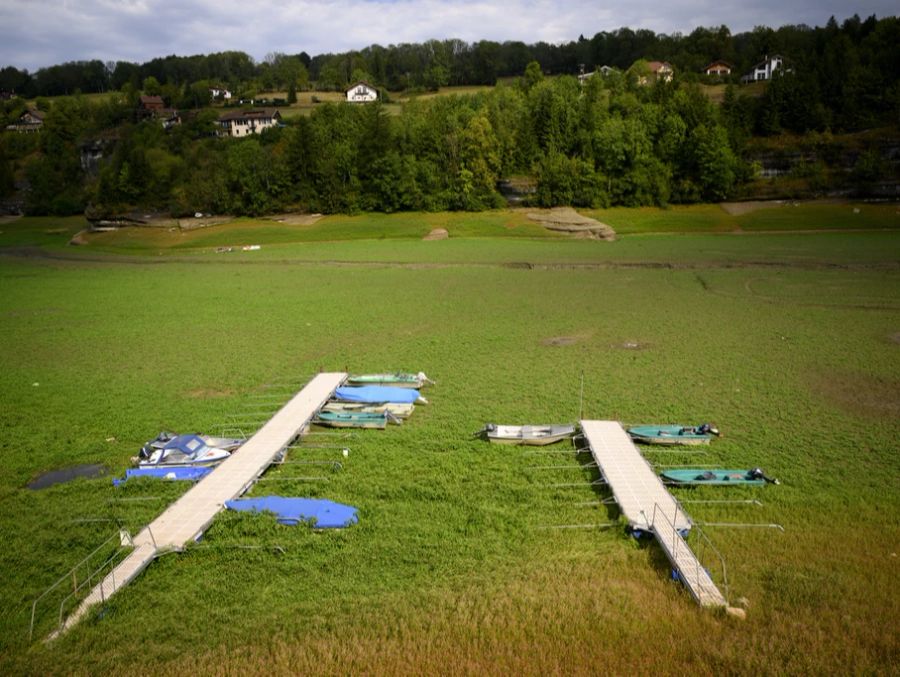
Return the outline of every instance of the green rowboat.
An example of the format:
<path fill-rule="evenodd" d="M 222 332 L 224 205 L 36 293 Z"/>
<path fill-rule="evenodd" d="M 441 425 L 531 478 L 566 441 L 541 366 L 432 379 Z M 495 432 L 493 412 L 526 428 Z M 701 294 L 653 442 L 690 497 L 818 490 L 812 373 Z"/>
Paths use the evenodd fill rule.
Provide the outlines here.
<path fill-rule="evenodd" d="M 760 485 L 768 483 L 779 484 L 779 480 L 768 478 L 759 467 L 749 470 L 699 469 L 680 468 L 666 470 L 661 473 L 663 480 L 668 483 L 690 485 L 713 485 L 726 486 L 749 485 Z"/>
<path fill-rule="evenodd" d="M 644 425 L 629 427 L 628 432 L 633 441 L 645 444 L 678 445 L 701 445 L 708 444 L 712 438 L 719 435 L 719 431 L 708 424 L 702 424 L 698 426 L 689 426 L 665 424 L 661 425 Z"/>
<path fill-rule="evenodd" d="M 320 411 L 318 415 L 312 422 L 320 425 L 339 428 L 352 428 L 385 429 L 388 422 L 400 424 L 400 420 L 387 412 L 378 413 L 360 412 L 336 412 Z"/>
<path fill-rule="evenodd" d="M 344 402 L 330 401 L 323 406 L 322 411 L 338 413 L 344 412 L 374 413 L 379 414 L 387 412 L 399 418 L 408 418 L 414 411 L 415 405 L 411 403 L 386 403 L 376 404 L 352 402 Z"/>

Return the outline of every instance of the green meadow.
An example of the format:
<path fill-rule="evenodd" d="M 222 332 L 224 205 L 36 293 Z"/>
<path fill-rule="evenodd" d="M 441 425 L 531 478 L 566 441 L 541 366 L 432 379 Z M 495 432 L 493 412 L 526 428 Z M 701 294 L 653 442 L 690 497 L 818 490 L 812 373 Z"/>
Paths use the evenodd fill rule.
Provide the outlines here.
<path fill-rule="evenodd" d="M 713 207 L 590 213 L 624 233 L 613 244 L 547 234 L 518 213 L 331 216 L 305 227 L 246 220 L 186 233 L 150 228 L 91 234 L 83 247 L 65 243 L 85 226 L 79 219 L 25 219 L 0 225 L 0 459 L 0 670 L 5 674 L 248 674 L 372 674 L 895 673 L 900 659 L 898 571 L 900 564 L 900 233 L 896 206 L 802 205 L 731 216 Z M 346 437 L 311 435 L 249 493 L 323 497 L 358 507 L 359 524 L 331 532 L 278 525 L 272 517 L 221 512 L 199 543 L 156 560 L 139 578 L 61 638 L 43 642 L 71 601 L 69 581 L 37 606 L 34 641 L 28 639 L 32 601 L 121 528 L 136 532 L 188 488 L 182 484 L 135 481 L 113 488 L 142 444 L 162 430 L 218 432 L 252 429 L 319 371 L 424 371 L 438 382 L 405 425 Z M 579 416 L 628 422 L 715 422 L 724 434 L 702 454 L 645 449 L 655 466 L 760 467 L 783 482 L 778 487 L 673 489 L 725 561 L 730 601 L 745 598 L 746 620 L 700 609 L 671 577 L 668 563 L 655 543 L 631 539 L 588 462 L 562 443 L 545 452 L 489 445 L 471 434 L 487 423 L 574 422 Z M 88 463 L 104 464 L 109 473 L 36 491 L 25 486 L 43 472 Z M 723 584 L 722 564 L 707 547 L 704 562 Z M 260 251 L 215 254 L 215 247 L 260 244 Z M 448 241 L 421 241 L 435 226 L 448 229 Z M 733 528 L 720 523 L 778 524 L 785 528 Z"/>

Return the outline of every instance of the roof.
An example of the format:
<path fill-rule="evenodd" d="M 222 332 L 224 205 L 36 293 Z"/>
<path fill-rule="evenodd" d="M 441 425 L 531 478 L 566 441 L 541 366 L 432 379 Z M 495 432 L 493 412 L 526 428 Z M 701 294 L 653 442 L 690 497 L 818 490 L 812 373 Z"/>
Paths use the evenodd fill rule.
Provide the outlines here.
<path fill-rule="evenodd" d="M 373 90 L 377 89 L 372 85 L 367 82 L 363 81 L 359 81 L 346 88 L 345 92 L 348 92 L 357 87 L 361 85 Z"/>
<path fill-rule="evenodd" d="M 23 117 L 26 115 L 30 115 L 35 118 L 42 121 L 45 118 L 46 114 L 45 112 L 35 109 L 31 109 L 29 108 L 23 113 L 21 117 Z"/>
<path fill-rule="evenodd" d="M 662 70 L 673 70 L 672 66 L 668 62 L 652 61 L 648 61 L 647 65 L 651 72 L 657 73 Z"/>
<path fill-rule="evenodd" d="M 140 95 L 140 104 L 145 106 L 148 105 L 153 105 L 164 106 L 164 102 L 161 96 L 157 95 Z"/>
<path fill-rule="evenodd" d="M 703 70 L 707 70 L 715 66 L 719 65 L 724 66 L 730 69 L 733 68 L 733 65 L 726 61 L 722 60 L 715 60 L 706 65 Z"/>
<path fill-rule="evenodd" d="M 224 122 L 238 120 L 256 120 L 280 118 L 280 112 L 274 108 L 263 108 L 258 109 L 231 111 L 224 114 L 219 117 L 219 122 Z"/>

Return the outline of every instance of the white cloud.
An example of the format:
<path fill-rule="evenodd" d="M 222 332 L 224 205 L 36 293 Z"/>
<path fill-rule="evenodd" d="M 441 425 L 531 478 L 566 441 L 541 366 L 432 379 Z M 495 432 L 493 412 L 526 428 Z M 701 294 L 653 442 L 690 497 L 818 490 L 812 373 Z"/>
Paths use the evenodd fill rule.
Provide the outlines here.
<path fill-rule="evenodd" d="M 33 69 L 66 61 L 87 59 L 143 61 L 170 54 L 184 55 L 241 49 L 259 60 L 272 51 L 315 54 L 360 49 L 374 43 L 385 45 L 456 37 L 470 42 L 482 39 L 559 43 L 624 26 L 668 33 L 689 32 L 697 26 L 728 25 L 734 33 L 750 29 L 757 24 L 777 26 L 787 23 L 824 24 L 832 13 L 841 19 L 850 14 L 889 16 L 897 11 L 892 0 L 870 0 L 852 7 L 839 0 L 801 0 L 791 3 L 769 0 L 758 2 L 677 0 L 651 4 L 616 0 L 601 4 L 594 0 L 569 0 L 565 3 L 542 0 L 270 0 L 262 4 L 239 0 L 11 0 L 0 0 L 0 25 L 6 27 L 0 45 L 0 64 Z"/>

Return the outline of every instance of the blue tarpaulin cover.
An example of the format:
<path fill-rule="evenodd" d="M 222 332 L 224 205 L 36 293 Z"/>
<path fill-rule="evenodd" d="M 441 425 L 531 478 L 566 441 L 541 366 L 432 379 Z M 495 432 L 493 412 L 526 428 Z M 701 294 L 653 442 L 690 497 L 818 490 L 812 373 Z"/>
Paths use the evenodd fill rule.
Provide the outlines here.
<path fill-rule="evenodd" d="M 420 397 L 419 391 L 414 389 L 383 386 L 364 386 L 360 387 L 341 387 L 336 390 L 334 397 L 339 400 L 353 402 L 376 403 L 415 403 Z"/>
<path fill-rule="evenodd" d="M 178 480 L 197 481 L 213 470 L 213 467 L 172 467 L 168 468 L 162 467 L 145 467 L 139 468 L 127 469 L 125 478 L 114 478 L 112 481 L 115 486 L 119 486 L 130 478 L 135 477 L 153 477 L 161 479 Z"/>
<path fill-rule="evenodd" d="M 357 511 L 355 507 L 338 503 L 325 499 L 320 499 L 274 496 L 239 499 L 226 501 L 225 506 L 231 510 L 258 512 L 268 511 L 277 514 L 277 522 L 288 525 L 296 525 L 301 521 L 315 521 L 314 528 L 342 528 L 358 522 Z"/>

